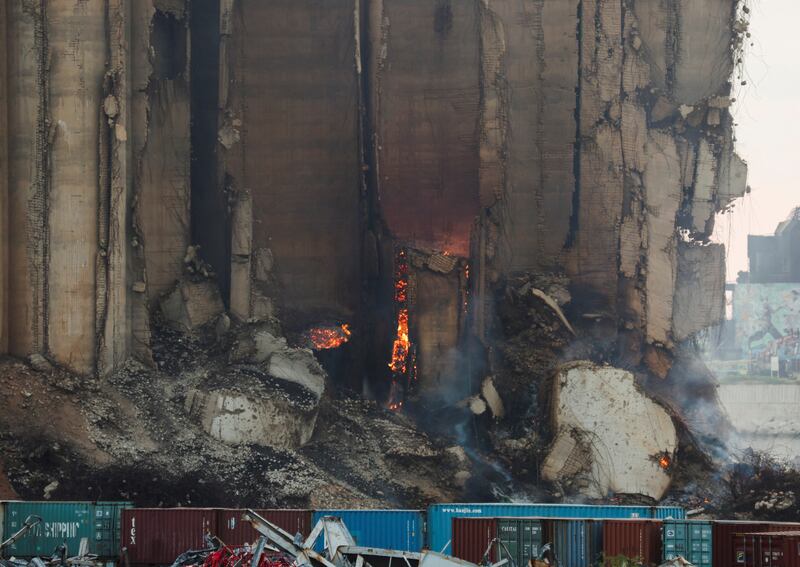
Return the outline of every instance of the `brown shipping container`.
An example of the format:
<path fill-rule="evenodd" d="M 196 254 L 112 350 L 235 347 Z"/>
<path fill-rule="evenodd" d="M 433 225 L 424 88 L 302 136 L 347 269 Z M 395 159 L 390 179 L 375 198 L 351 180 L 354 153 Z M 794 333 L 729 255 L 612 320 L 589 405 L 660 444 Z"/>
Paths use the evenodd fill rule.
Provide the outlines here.
<path fill-rule="evenodd" d="M 214 534 L 218 533 L 217 522 L 219 509 L 188 508 L 158 509 L 131 508 L 122 510 L 122 533 L 121 544 L 124 558 L 127 553 L 127 561 L 133 565 L 170 565 L 179 554 L 191 549 L 201 549 L 205 547 L 204 537 L 206 533 Z"/>
<path fill-rule="evenodd" d="M 217 536 L 228 546 L 241 546 L 247 543 L 253 543 L 258 539 L 259 535 L 249 522 L 242 520 L 242 515 L 246 509 L 220 509 L 217 524 Z M 311 528 L 312 510 L 273 510 L 255 509 L 256 512 L 267 520 L 275 524 L 293 536 L 298 532 L 305 537 L 309 535 Z"/>
<path fill-rule="evenodd" d="M 742 563 L 737 563 L 736 558 L 737 552 L 743 551 L 737 548 L 736 534 L 749 533 L 757 533 L 775 531 L 784 531 L 794 529 L 800 529 L 800 524 L 757 522 L 729 521 L 714 521 L 712 525 L 712 555 L 714 567 L 742 567 Z"/>
<path fill-rule="evenodd" d="M 791 532 L 774 532 L 743 534 L 734 535 L 735 548 L 734 553 L 736 564 L 740 567 L 800 567 L 800 530 Z"/>
<path fill-rule="evenodd" d="M 479 564 L 491 540 L 497 537 L 497 520 L 493 518 L 480 517 L 476 518 L 452 518 L 452 555 L 457 558 Z M 489 559 L 494 563 L 496 554 L 494 547 Z"/>
<path fill-rule="evenodd" d="M 639 559 L 643 565 L 660 565 L 662 561 L 661 536 L 661 530 L 662 522 L 658 520 L 605 520 L 603 524 L 603 555 L 606 560 L 620 556 Z"/>

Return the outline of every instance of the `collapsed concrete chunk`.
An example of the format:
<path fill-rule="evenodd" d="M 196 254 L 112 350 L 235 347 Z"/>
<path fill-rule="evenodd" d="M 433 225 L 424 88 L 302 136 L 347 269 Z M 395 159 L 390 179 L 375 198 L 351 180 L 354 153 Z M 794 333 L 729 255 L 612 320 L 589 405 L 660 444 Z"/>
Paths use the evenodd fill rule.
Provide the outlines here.
<path fill-rule="evenodd" d="M 237 334 L 236 340 L 231 352 L 230 357 L 231 361 L 236 362 L 262 363 L 268 360 L 276 352 L 287 349 L 287 343 L 285 338 L 276 336 L 274 333 L 267 329 L 247 326 L 242 331 Z"/>
<path fill-rule="evenodd" d="M 673 317 L 673 332 L 675 340 L 682 341 L 704 329 L 719 323 L 724 316 L 725 264 L 725 247 L 719 244 L 705 245 L 681 242 L 678 247 L 678 267 Z"/>
<path fill-rule="evenodd" d="M 160 304 L 162 312 L 167 322 L 173 327 L 187 331 L 192 331 L 214 320 L 224 311 L 224 307 L 219 290 L 214 282 L 209 280 L 195 281 L 181 280 L 174 289 L 162 298 Z"/>
<path fill-rule="evenodd" d="M 695 165 L 694 190 L 692 204 L 692 229 L 701 233 L 705 232 L 716 211 L 715 209 L 714 196 L 716 184 L 716 178 L 717 162 L 710 144 L 705 140 L 701 140 L 698 147 Z"/>
<path fill-rule="evenodd" d="M 304 349 L 284 349 L 274 353 L 270 358 L 269 369 L 270 375 L 299 385 L 314 393 L 318 398 L 322 396 L 325 386 L 325 373 L 310 350 Z"/>
<path fill-rule="evenodd" d="M 589 362 L 578 362 L 562 368 L 555 377 L 552 410 L 556 437 L 542 469 L 543 476 L 546 480 L 558 482 L 587 496 L 599 498 L 606 497 L 609 493 L 640 494 L 656 499 L 661 498 L 670 484 L 670 476 L 658 461 L 664 456 L 668 466 L 677 447 L 677 434 L 673 423 L 667 412 L 637 388 L 633 374 L 617 368 L 598 366 Z"/>
<path fill-rule="evenodd" d="M 188 414 L 198 420 L 205 431 L 213 437 L 229 444 L 254 444 L 295 450 L 307 443 L 313 434 L 318 412 L 319 395 L 296 383 L 276 379 L 253 369 L 240 369 L 232 378 L 231 387 L 207 391 L 199 389 L 191 390 L 185 399 L 185 408 Z"/>
<path fill-rule="evenodd" d="M 747 190 L 747 164 L 743 159 L 733 152 L 726 151 L 720 165 L 718 195 L 719 205 L 724 208 L 728 206 L 732 201 L 740 197 L 744 196 Z"/>

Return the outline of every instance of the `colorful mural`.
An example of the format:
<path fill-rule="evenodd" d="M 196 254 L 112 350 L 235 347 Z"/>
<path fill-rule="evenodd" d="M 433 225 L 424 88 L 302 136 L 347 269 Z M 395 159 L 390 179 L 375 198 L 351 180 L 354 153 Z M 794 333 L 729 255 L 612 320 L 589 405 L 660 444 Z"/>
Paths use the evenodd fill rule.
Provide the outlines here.
<path fill-rule="evenodd" d="M 733 307 L 733 315 L 736 333 L 736 344 L 742 351 L 756 357 L 778 356 L 782 359 L 793 359 L 797 357 L 800 340 L 800 283 L 788 284 L 738 284 L 734 290 Z"/>

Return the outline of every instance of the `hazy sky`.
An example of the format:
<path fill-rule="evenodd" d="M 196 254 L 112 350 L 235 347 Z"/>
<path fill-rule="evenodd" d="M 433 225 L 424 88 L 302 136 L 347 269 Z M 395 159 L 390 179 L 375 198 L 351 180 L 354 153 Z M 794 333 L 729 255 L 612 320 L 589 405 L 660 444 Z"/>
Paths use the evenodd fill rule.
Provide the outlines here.
<path fill-rule="evenodd" d="M 753 192 L 736 203 L 733 213 L 721 216 L 718 220 L 715 238 L 728 246 L 728 279 L 734 281 L 739 270 L 748 270 L 747 253 L 747 234 L 772 234 L 777 223 L 785 219 L 793 207 L 800 206 L 800 31 L 796 28 L 800 17 L 800 0 L 754 0 L 751 4 L 751 46 L 747 45 L 743 78 L 748 85 L 738 87 L 739 79 L 734 76 L 736 102 L 733 111 L 736 124 L 737 152 L 747 161 L 749 168 L 748 182 Z"/>

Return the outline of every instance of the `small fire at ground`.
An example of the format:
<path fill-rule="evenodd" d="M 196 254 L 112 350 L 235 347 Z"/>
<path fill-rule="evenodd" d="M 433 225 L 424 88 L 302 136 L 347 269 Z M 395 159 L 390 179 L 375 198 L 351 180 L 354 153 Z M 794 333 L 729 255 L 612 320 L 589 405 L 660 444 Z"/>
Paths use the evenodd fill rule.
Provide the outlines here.
<path fill-rule="evenodd" d="M 670 457 L 668 454 L 664 453 L 659 458 L 658 462 L 660 467 L 665 470 L 669 468 L 671 466 L 672 462 Z"/>
<path fill-rule="evenodd" d="M 308 337 L 312 344 L 314 350 L 325 350 L 338 348 L 349 341 L 352 334 L 349 324 L 342 324 L 338 326 L 322 327 L 314 328 L 308 331 Z"/>

